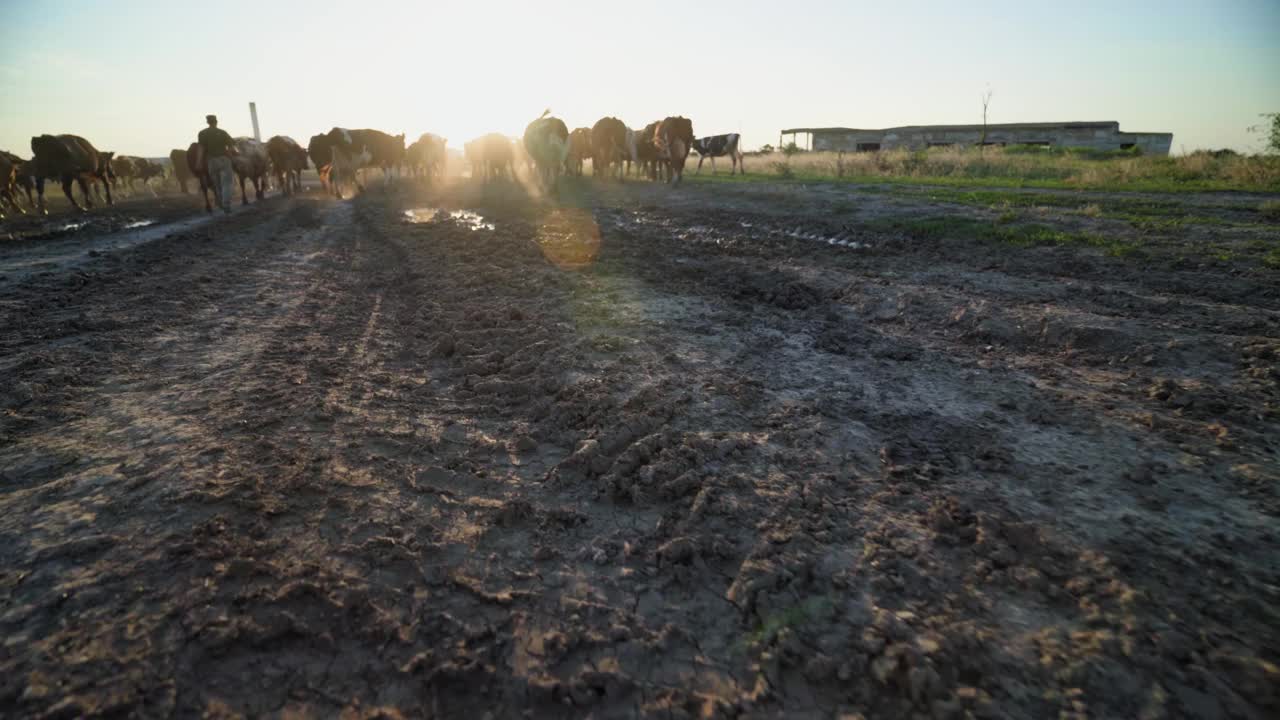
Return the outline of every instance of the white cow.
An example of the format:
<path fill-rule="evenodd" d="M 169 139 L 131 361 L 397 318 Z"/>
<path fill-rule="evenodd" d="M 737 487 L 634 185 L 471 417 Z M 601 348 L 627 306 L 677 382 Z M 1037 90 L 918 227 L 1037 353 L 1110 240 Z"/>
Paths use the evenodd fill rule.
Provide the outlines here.
<path fill-rule="evenodd" d="M 245 180 L 251 180 L 255 187 L 255 196 L 257 201 L 263 200 L 269 165 L 269 157 L 265 144 L 248 137 L 234 138 L 237 154 L 231 158 L 232 167 L 239 181 L 242 192 L 242 204 L 248 205 Z"/>
<path fill-rule="evenodd" d="M 328 134 L 332 156 L 332 162 L 329 179 L 335 194 L 340 200 L 343 196 L 342 188 L 344 180 L 349 178 L 358 190 L 364 190 L 357 177 L 357 171 L 370 165 L 373 159 L 372 149 L 362 142 L 347 129 L 334 127 Z"/>

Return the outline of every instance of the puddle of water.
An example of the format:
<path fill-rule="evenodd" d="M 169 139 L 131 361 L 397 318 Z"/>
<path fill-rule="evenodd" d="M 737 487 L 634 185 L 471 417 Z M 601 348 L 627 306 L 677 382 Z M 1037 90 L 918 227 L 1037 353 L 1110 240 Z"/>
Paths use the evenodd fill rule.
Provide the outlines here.
<path fill-rule="evenodd" d="M 210 221 L 213 216 L 199 216 L 185 220 L 156 226 L 154 220 L 139 221 L 142 225 L 134 224 L 113 233 L 107 233 L 85 240 L 79 237 L 65 237 L 43 243 L 33 247 L 0 256 L 0 284 L 19 281 L 33 272 L 41 270 L 63 270 L 84 264 L 99 256 L 103 250 L 116 250 L 125 249 L 161 238 L 171 233 L 185 231 Z M 77 223 L 66 223 L 73 229 L 87 225 L 88 221 Z"/>
<path fill-rule="evenodd" d="M 437 208 L 414 208 L 416 209 L 405 210 L 404 215 L 408 223 L 424 223 L 432 221 L 440 212 Z"/>
<path fill-rule="evenodd" d="M 404 211 L 404 215 L 407 222 L 415 224 L 432 222 L 438 219 L 447 219 L 468 227 L 473 231 L 486 230 L 495 230 L 496 226 L 492 223 L 486 221 L 482 215 L 470 210 L 456 210 L 448 211 L 437 208 L 416 208 Z"/>
<path fill-rule="evenodd" d="M 793 230 L 781 233 L 784 235 L 795 239 L 799 239 L 825 243 L 831 245 L 851 248 L 852 249 L 861 249 L 867 247 L 867 245 L 848 239 L 843 235 L 829 236 L 825 236 L 819 233 L 804 231 L 802 227 L 798 227 Z"/>
<path fill-rule="evenodd" d="M 138 220 L 127 223 L 121 227 L 124 230 L 134 229 L 138 228 L 145 227 L 155 224 L 156 220 L 147 219 L 143 220 Z"/>

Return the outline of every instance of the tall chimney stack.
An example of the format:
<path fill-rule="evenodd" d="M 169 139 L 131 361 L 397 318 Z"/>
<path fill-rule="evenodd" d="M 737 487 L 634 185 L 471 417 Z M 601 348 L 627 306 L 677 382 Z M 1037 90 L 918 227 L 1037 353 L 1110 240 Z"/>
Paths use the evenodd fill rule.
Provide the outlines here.
<path fill-rule="evenodd" d="M 249 104 L 249 108 L 252 122 L 254 139 L 257 141 L 261 142 L 258 118 L 256 110 L 256 103 L 251 101 Z"/>

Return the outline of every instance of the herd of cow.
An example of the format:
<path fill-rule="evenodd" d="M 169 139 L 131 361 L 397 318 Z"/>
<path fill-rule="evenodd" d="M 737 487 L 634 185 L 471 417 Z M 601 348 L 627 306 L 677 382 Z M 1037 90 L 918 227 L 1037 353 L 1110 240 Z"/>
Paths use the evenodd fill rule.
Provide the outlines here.
<path fill-rule="evenodd" d="M 635 131 L 613 116 L 600 119 L 593 127 L 569 130 L 563 121 L 546 113 L 528 125 L 520 141 L 494 132 L 464 144 L 473 179 L 515 178 L 517 163 L 524 163 L 542 187 L 554 193 L 559 176 L 582 176 L 585 160 L 591 160 L 594 176 L 611 179 L 635 173 L 679 185 L 689 152 L 699 154 L 698 172 L 706 158 L 730 157 L 734 172 L 744 172 L 738 134 L 694 138 L 691 120 L 674 115 Z M 252 183 L 257 201 L 262 199 L 270 176 L 286 196 L 301 190 L 301 172 L 314 165 L 325 190 L 341 198 L 348 182 L 361 189 L 360 174 L 379 168 L 388 179 L 407 170 L 411 176 L 431 179 L 444 175 L 447 140 L 428 132 L 406 147 L 404 135 L 391 135 L 377 130 L 335 128 L 312 137 L 305 149 L 290 137 L 277 134 L 264 143 L 251 138 L 236 138 L 232 166 L 240 185 L 242 204 L 249 204 L 246 183 Z M 25 213 L 20 197 L 25 192 L 27 205 L 47 213 L 43 187 L 47 179 L 59 180 L 68 199 L 79 210 L 94 204 L 90 192 L 105 194 L 107 204 L 112 204 L 112 187 L 132 190 L 135 182 L 167 177 L 165 167 L 144 158 L 99 151 L 83 137 L 67 134 L 32 137 L 30 161 L 0 150 L 0 219 L 6 207 Z M 186 150 L 174 149 L 170 154 L 173 177 L 184 193 L 193 179 L 204 197 L 207 212 L 212 210 L 209 193 L 215 191 L 200 144 L 192 143 Z M 84 206 L 72 194 L 73 183 L 79 183 Z"/>

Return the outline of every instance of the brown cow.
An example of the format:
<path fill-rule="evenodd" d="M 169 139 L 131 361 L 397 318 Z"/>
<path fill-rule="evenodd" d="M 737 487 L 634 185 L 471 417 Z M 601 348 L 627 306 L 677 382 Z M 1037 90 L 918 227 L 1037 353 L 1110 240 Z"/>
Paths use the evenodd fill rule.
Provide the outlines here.
<path fill-rule="evenodd" d="M 266 144 L 266 149 L 272 165 L 277 182 L 286 196 L 301 191 L 301 172 L 307 168 L 307 154 L 296 141 L 286 136 L 277 135 L 270 138 Z"/>
<path fill-rule="evenodd" d="M 591 128 L 575 128 L 569 135 L 569 150 L 566 160 L 566 174 L 581 176 L 583 172 L 584 161 L 592 155 L 591 141 Z"/>
<path fill-rule="evenodd" d="M 198 142 L 191 144 L 186 152 L 186 165 L 191 176 L 196 179 L 205 202 L 207 212 L 212 213 L 212 206 L 209 199 L 210 190 L 214 193 L 214 199 L 218 201 L 217 190 L 208 172 L 207 159 L 204 155 L 203 149 Z"/>
<path fill-rule="evenodd" d="M 250 137 L 240 137 L 234 139 L 236 152 L 231 157 L 232 168 L 239 180 L 242 193 L 242 205 L 248 205 L 246 186 L 246 180 L 250 180 L 255 188 L 255 199 L 261 202 L 264 198 L 264 187 L 267 179 L 269 158 L 264 144 Z"/>
<path fill-rule="evenodd" d="M 333 155 L 328 134 L 319 134 L 311 137 L 308 145 L 307 154 L 318 173 L 323 190 L 327 194 L 330 190 L 330 175 L 333 159 Z"/>
<path fill-rule="evenodd" d="M 420 136 L 418 140 L 411 144 L 406 151 L 406 163 L 411 174 L 416 177 L 421 175 L 429 180 L 435 177 L 443 176 L 446 158 L 446 140 L 433 134 L 427 133 Z"/>
<path fill-rule="evenodd" d="M 9 153 L 0 153 L 0 219 L 4 219 L 4 209 L 7 204 L 19 212 L 25 214 L 24 210 L 18 205 L 14 193 L 17 166 L 11 159 Z"/>
<path fill-rule="evenodd" d="M 25 193 L 27 200 L 26 205 L 35 209 L 34 190 L 34 167 L 31 162 L 11 153 L 0 151 L 0 155 L 6 156 L 14 168 L 14 178 L 13 183 L 14 199 L 18 198 L 16 193 L 19 188 Z"/>
<path fill-rule="evenodd" d="M 166 172 L 164 168 L 160 163 L 144 158 L 137 158 L 139 178 L 150 187 L 149 181 L 153 178 L 158 178 L 162 181 L 166 176 Z"/>
<path fill-rule="evenodd" d="M 187 150 L 174 149 L 170 152 L 169 156 L 173 169 L 174 176 L 183 194 L 188 194 L 187 183 L 193 177 L 188 165 Z"/>
<path fill-rule="evenodd" d="M 156 192 L 149 182 L 153 177 L 163 177 L 164 172 L 161 167 L 144 158 L 133 156 L 122 156 L 114 156 L 110 161 L 110 168 L 112 172 L 113 186 L 122 187 L 132 194 L 135 181 L 141 181 L 146 188 L 155 196 Z"/>
<path fill-rule="evenodd" d="M 384 180 L 390 182 L 393 178 L 393 168 L 398 172 L 400 166 L 404 163 L 405 150 L 405 134 L 393 135 L 380 131 L 371 129 L 358 129 L 349 131 L 353 145 L 365 147 L 371 155 L 371 159 L 365 167 L 378 167 L 383 170 Z"/>
<path fill-rule="evenodd" d="M 132 182 L 135 177 L 133 159 L 128 156 L 121 155 L 112 157 L 109 163 L 110 168 L 114 177 L 112 184 L 119 190 L 123 189 L 128 191 L 132 191 Z M 131 194 L 131 192 L 127 192 L 124 194 Z"/>
<path fill-rule="evenodd" d="M 647 175 L 651 181 L 659 179 L 663 176 L 663 167 L 659 161 L 660 160 L 655 142 L 655 136 L 659 122 L 655 121 L 647 125 L 637 133 L 636 141 L 637 163 L 639 172 Z"/>
<path fill-rule="evenodd" d="M 685 117 L 673 116 L 662 120 L 656 129 L 654 142 L 660 161 L 666 165 L 669 173 L 669 182 L 674 186 L 681 182 L 685 162 L 694 142 L 694 138 L 691 121 Z"/>
<path fill-rule="evenodd" d="M 473 178 L 480 178 L 486 181 L 494 177 L 509 177 L 515 179 L 513 146 L 510 139 L 498 133 L 490 133 L 468 143 L 464 146 L 467 158 L 471 165 Z"/>
<path fill-rule="evenodd" d="M 107 204 L 114 204 L 108 183 L 110 174 L 108 157 L 104 158 L 86 139 L 73 135 L 38 135 L 30 140 L 34 156 L 32 162 L 39 207 L 47 215 L 47 207 L 44 200 L 44 183 L 47 178 L 60 178 L 65 195 L 75 208 L 84 210 L 93 205 L 89 193 L 89 180 L 98 180 L 104 184 Z M 85 204 L 83 208 L 72 196 L 72 182 L 79 182 Z"/>
<path fill-rule="evenodd" d="M 610 173 L 611 164 L 617 163 L 619 172 L 622 167 L 621 163 L 626 155 L 626 146 L 627 128 L 623 122 L 614 117 L 606 117 L 599 120 L 593 127 L 591 131 L 591 141 L 593 168 L 593 175 L 597 177 L 607 177 Z"/>
<path fill-rule="evenodd" d="M 16 155 L 0 150 L 0 208 L 6 203 L 12 208 L 25 215 L 26 209 L 19 203 L 18 189 L 23 190 L 26 194 L 28 206 L 35 207 L 33 196 L 34 188 L 34 181 L 32 177 L 30 163 Z"/>

